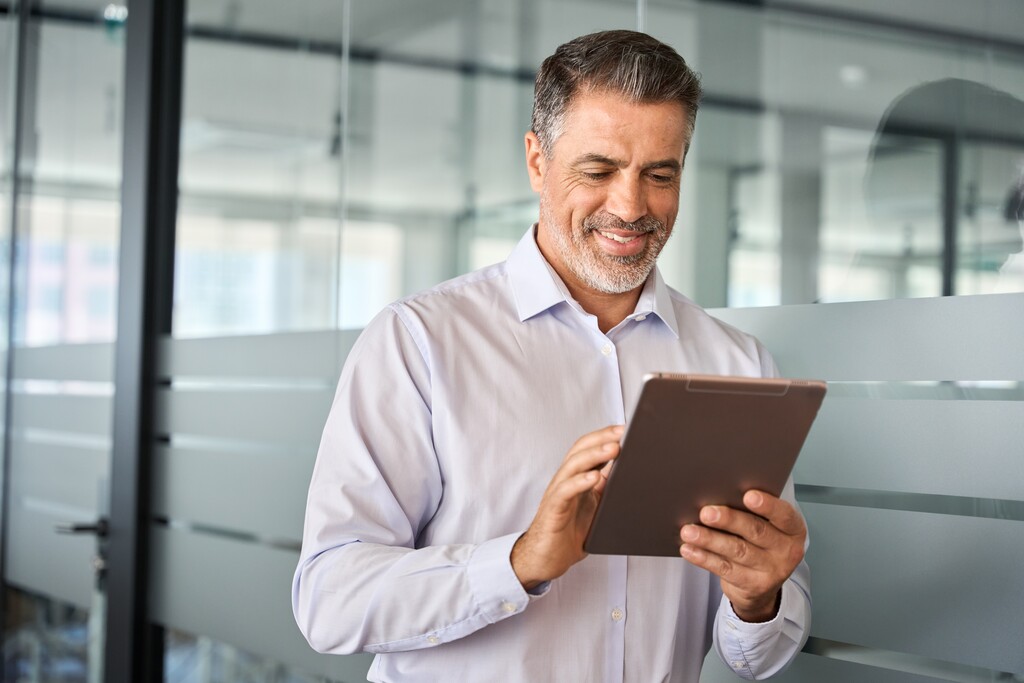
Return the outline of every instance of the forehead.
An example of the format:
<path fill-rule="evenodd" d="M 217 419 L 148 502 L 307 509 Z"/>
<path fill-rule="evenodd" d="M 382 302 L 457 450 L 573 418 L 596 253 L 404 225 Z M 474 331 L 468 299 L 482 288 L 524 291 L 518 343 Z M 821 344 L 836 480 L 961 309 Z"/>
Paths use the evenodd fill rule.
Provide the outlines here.
<path fill-rule="evenodd" d="M 639 161 L 649 158 L 682 160 L 686 143 L 687 121 L 685 107 L 679 102 L 639 103 L 630 101 L 617 94 L 599 91 L 578 93 L 566 114 L 562 135 L 555 141 L 554 154 L 560 156 L 594 153 Z"/>

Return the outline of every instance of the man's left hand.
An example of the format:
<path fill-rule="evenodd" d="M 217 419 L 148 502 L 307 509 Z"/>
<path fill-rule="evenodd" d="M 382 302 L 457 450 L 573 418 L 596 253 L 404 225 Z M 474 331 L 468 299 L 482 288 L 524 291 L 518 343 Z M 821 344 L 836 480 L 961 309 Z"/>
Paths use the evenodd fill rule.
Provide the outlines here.
<path fill-rule="evenodd" d="M 781 587 L 802 560 L 807 532 L 805 522 L 792 504 L 764 492 L 751 490 L 744 495 L 743 502 L 749 512 L 737 510 L 726 506 L 706 506 L 699 512 L 702 525 L 688 524 L 682 528 L 680 553 L 686 560 L 719 576 L 723 592 L 730 601 L 738 617 L 749 622 L 761 622 L 771 620 L 777 613 Z"/>

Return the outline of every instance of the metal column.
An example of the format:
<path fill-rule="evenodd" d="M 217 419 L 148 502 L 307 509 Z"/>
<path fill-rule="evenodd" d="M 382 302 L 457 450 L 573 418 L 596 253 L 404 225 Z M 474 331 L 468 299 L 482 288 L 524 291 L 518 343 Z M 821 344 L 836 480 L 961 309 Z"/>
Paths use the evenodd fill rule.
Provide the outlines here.
<path fill-rule="evenodd" d="M 184 0 L 132 0 L 126 26 L 126 65 L 121 234 L 108 561 L 108 610 L 105 658 L 107 683 L 137 683 L 162 680 L 162 630 L 150 625 L 147 606 L 149 514 L 156 349 L 159 337 L 170 332 L 176 218 Z"/>

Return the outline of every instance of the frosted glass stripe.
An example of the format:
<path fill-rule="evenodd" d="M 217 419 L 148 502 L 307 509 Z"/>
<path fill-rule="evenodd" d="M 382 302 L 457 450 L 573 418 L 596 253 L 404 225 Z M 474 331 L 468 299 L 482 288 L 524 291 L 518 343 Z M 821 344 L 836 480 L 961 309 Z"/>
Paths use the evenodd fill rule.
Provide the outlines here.
<path fill-rule="evenodd" d="M 928 680 L 952 681 L 956 683 L 989 683 L 993 681 L 1010 681 L 1015 679 L 1012 673 L 971 666 L 884 650 L 867 648 L 819 638 L 811 637 L 804 648 L 805 653 L 853 663 L 860 663 L 872 667 L 928 677 Z"/>
<path fill-rule="evenodd" d="M 70 344 L 40 347 L 15 347 L 13 354 L 13 380 L 29 379 L 104 382 L 113 380 L 113 368 L 114 346 L 110 343 L 91 343 L 89 344 Z"/>
<path fill-rule="evenodd" d="M 783 375 L 837 380 L 1024 380 L 1024 354 L 1020 353 L 1020 340 L 1024 338 L 1024 293 L 972 296 L 739 309 L 714 309 L 711 314 L 759 337 L 774 354 Z"/>
<path fill-rule="evenodd" d="M 45 430 L 103 436 L 109 436 L 112 426 L 112 398 L 108 396 L 94 396 L 47 394 L 16 394 L 12 396 L 11 430 Z"/>
<path fill-rule="evenodd" d="M 1018 521 L 1024 522 L 1024 501 L 896 492 L 830 487 L 822 487 L 796 484 L 796 496 L 801 503 L 806 502 L 890 510 L 895 510 Z"/>
<path fill-rule="evenodd" d="M 161 446 L 154 449 L 154 496 L 152 511 L 153 515 L 233 530 L 270 539 L 285 539 L 298 541 L 301 537 L 306 495 L 316 453 L 315 447 L 278 453 L 244 452 L 240 453 Z"/>
<path fill-rule="evenodd" d="M 1024 401 L 936 401 L 851 399 L 828 396 L 824 403 L 797 463 L 794 476 L 797 482 L 804 484 L 1024 501 Z"/>
<path fill-rule="evenodd" d="M 86 609 L 90 604 L 94 582 L 93 559 L 97 552 L 97 539 L 89 535 L 66 535 L 55 533 L 55 524 L 93 520 L 89 519 L 67 519 L 62 505 L 50 509 L 42 505 L 34 505 L 23 496 L 12 496 L 8 498 L 7 535 L 7 551 L 5 557 L 5 580 L 27 591 L 44 594 Z"/>
<path fill-rule="evenodd" d="M 1020 580 L 1020 569 L 1024 564 L 1024 522 L 858 508 L 807 503 L 801 505 L 807 518 L 811 536 L 809 558 L 814 583 L 814 637 L 1001 671 L 1024 672 L 1024 650 L 1021 646 L 1021 607 L 1024 603 L 1024 584 Z"/>
<path fill-rule="evenodd" d="M 165 338 L 161 340 L 158 366 L 161 377 L 280 378 L 330 378 L 336 380 L 345 357 L 361 330 L 329 330 L 322 331 L 191 339 Z"/>
<path fill-rule="evenodd" d="M 78 509 L 88 510 L 86 514 L 94 517 L 97 513 L 100 497 L 105 490 L 104 483 L 109 475 L 110 451 L 77 448 L 57 445 L 32 443 L 12 438 L 9 459 L 9 485 L 8 494 L 14 502 L 29 497 L 51 501 Z M 16 550 L 20 552 L 33 550 L 27 548 Z M 90 521 L 86 519 L 61 521 Z"/>
<path fill-rule="evenodd" d="M 153 620 L 165 626 L 204 635 L 335 681 L 364 682 L 372 658 L 366 655 L 340 656 L 317 654 L 308 646 L 294 622 L 290 602 L 290 583 L 298 558 L 298 553 L 232 539 L 171 529 L 154 524 L 151 535 L 153 576 L 150 588 L 150 604 Z"/>
<path fill-rule="evenodd" d="M 917 382 L 843 382 L 831 381 L 829 385 L 829 398 L 865 398 L 889 400 L 927 400 L 1024 401 L 1024 382 L 973 382 L 925 381 Z"/>
<path fill-rule="evenodd" d="M 891 510 L 905 511 L 1019 521 L 1024 523 L 1024 501 L 894 492 L 832 487 L 822 487 L 796 484 L 796 497 L 801 502 Z"/>
<path fill-rule="evenodd" d="M 177 390 L 162 388 L 157 392 L 155 414 L 155 427 L 157 434 L 187 434 L 236 440 L 240 442 L 253 441 L 260 442 L 293 443 L 302 448 L 315 450 L 323 430 L 333 394 L 333 389 L 297 391 L 227 390 Z"/>
<path fill-rule="evenodd" d="M 805 652 L 798 655 L 787 670 L 771 679 L 775 683 L 936 683 L 947 679 L 909 673 L 902 671 L 890 670 L 860 663 L 856 663 L 809 654 Z M 713 650 L 706 658 L 699 683 L 737 683 L 740 679 L 721 662 Z M 998 679 L 984 679 L 989 682 Z"/>
<path fill-rule="evenodd" d="M 770 679 L 777 683 L 813 682 L 818 683 L 934 683 L 939 681 L 961 683 L 987 683 L 1021 681 L 1024 677 L 979 667 L 972 667 L 890 651 L 867 648 L 811 637 L 803 651 L 786 671 Z M 739 679 L 711 652 L 706 658 L 700 681 L 704 683 L 736 683 Z"/>

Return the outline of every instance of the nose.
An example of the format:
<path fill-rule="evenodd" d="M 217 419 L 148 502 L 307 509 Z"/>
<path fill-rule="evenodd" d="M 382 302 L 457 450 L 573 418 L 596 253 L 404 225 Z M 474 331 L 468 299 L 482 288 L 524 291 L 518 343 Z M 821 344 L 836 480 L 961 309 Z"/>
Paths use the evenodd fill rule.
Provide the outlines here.
<path fill-rule="evenodd" d="M 640 178 L 632 178 L 622 173 L 609 189 L 605 209 L 625 222 L 631 223 L 645 216 L 647 212 L 645 190 Z"/>

